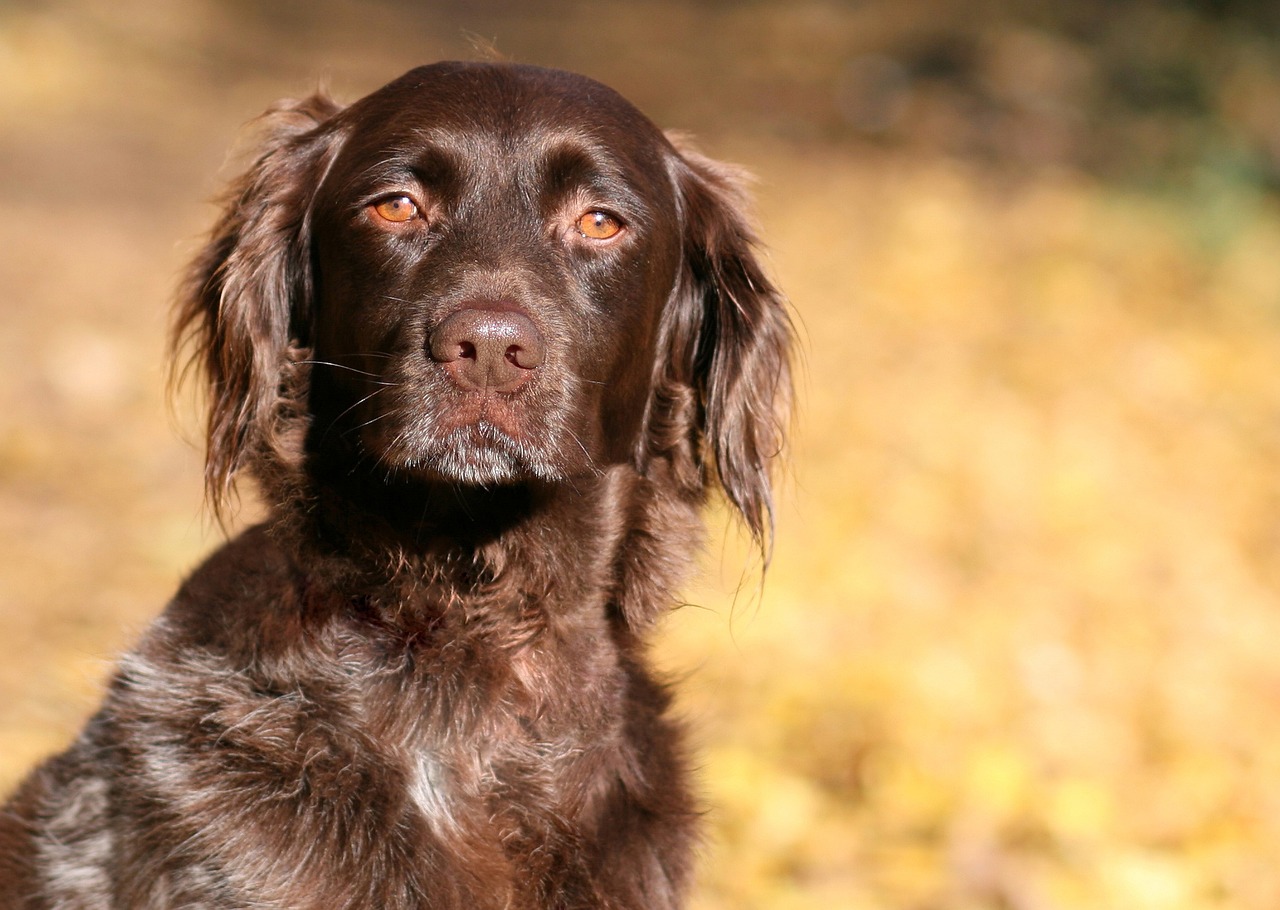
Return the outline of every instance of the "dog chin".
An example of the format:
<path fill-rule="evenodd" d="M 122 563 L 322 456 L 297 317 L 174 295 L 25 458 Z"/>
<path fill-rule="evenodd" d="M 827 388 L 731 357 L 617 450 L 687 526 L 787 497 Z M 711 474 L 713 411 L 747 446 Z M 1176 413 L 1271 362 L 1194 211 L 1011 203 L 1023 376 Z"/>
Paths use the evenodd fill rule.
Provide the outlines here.
<path fill-rule="evenodd" d="M 516 440 L 489 424 L 483 423 L 469 427 L 461 427 L 433 440 L 420 451 L 411 455 L 404 464 L 404 469 L 427 479 L 469 486 L 491 487 L 533 481 L 556 482 L 564 479 L 562 473 L 545 454 L 526 444 Z"/>

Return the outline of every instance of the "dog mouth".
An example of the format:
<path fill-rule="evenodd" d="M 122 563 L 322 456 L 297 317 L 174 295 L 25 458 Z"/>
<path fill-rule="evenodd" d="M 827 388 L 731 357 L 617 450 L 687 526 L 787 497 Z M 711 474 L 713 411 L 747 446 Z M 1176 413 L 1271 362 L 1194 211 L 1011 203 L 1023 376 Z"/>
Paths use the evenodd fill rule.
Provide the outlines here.
<path fill-rule="evenodd" d="M 506 439 L 515 443 L 530 436 L 526 427 L 529 417 L 527 404 L 517 401 L 513 395 L 486 391 L 462 391 L 444 409 L 438 420 L 438 428 L 445 433 L 469 432 L 481 443 L 498 439 Z"/>
<path fill-rule="evenodd" d="M 376 433 L 365 438 L 365 450 L 377 452 L 380 463 L 394 471 L 431 481 L 480 486 L 510 485 L 533 480 L 560 481 L 566 476 L 566 463 L 574 460 L 558 450 L 566 432 L 557 410 L 539 407 L 525 395 L 437 388 L 434 394 L 420 389 L 416 402 L 403 401 L 397 411 L 402 419 L 378 421 L 368 427 Z"/>

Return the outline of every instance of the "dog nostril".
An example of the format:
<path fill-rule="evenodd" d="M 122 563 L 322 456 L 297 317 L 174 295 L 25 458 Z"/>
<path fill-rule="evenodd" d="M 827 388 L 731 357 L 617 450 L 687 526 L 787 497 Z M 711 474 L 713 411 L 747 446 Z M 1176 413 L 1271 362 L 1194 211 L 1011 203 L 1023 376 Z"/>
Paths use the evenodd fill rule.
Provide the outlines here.
<path fill-rule="evenodd" d="M 475 360 L 477 357 L 476 348 L 471 342 L 465 341 L 460 341 L 458 351 L 458 359 L 462 359 Z"/>
<path fill-rule="evenodd" d="M 542 354 L 540 345 L 534 349 L 513 344 L 506 349 L 505 356 L 507 361 L 522 369 L 534 369 L 542 363 Z"/>

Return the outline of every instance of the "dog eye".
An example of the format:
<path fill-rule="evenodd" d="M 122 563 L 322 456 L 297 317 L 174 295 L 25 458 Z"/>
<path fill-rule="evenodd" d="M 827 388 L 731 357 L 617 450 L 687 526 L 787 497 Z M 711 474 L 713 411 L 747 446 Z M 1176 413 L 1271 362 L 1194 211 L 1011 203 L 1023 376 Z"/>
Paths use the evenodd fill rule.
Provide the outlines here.
<path fill-rule="evenodd" d="M 577 229 L 582 236 L 594 240 L 608 240 L 619 234 L 623 228 L 621 221 L 606 212 L 593 210 L 586 213 L 577 220 Z"/>
<path fill-rule="evenodd" d="M 373 213 L 385 221 L 397 224 L 406 223 L 420 216 L 420 211 L 416 203 L 408 195 L 397 195 L 381 200 L 371 206 Z"/>

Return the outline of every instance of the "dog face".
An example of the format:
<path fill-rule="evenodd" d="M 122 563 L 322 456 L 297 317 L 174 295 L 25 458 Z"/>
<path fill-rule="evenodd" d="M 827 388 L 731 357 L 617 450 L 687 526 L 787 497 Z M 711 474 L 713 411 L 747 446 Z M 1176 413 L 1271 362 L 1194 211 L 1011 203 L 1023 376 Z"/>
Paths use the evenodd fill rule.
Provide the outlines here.
<path fill-rule="evenodd" d="M 314 206 L 315 283 L 312 398 L 320 432 L 350 435 L 385 468 L 459 483 L 488 485 L 534 478 L 556 481 L 634 457 L 650 392 L 661 317 L 676 288 L 681 241 L 679 214 L 669 162 L 674 154 L 662 134 L 620 97 L 602 87 L 557 73 L 465 68 L 431 68 L 400 79 L 345 111 L 346 136 L 318 188 Z"/>
<path fill-rule="evenodd" d="M 305 476 L 317 460 L 399 481 L 481 486 L 566 481 L 628 462 L 641 474 L 662 470 L 662 484 L 695 499 L 716 482 L 763 543 L 771 510 L 767 463 L 781 445 L 780 404 L 787 398 L 790 327 L 784 303 L 758 265 L 737 173 L 673 144 L 626 100 L 593 80 L 557 71 L 511 65 L 445 63 L 419 68 L 345 109 L 321 96 L 282 105 L 267 115 L 260 156 L 237 184 L 196 268 L 178 315 L 177 338 L 190 340 L 211 384 L 207 481 L 216 508 L 242 468 L 262 478 Z"/>

